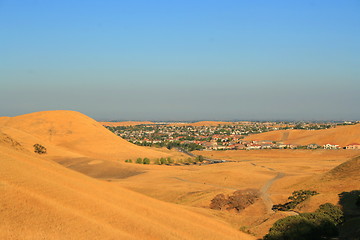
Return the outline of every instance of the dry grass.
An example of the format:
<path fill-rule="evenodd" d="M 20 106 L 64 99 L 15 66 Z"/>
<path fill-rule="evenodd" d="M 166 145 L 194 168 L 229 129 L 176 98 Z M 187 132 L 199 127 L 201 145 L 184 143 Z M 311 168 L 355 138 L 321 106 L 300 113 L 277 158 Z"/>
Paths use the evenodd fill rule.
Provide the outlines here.
<path fill-rule="evenodd" d="M 23 142 L 40 140 L 7 127 L 8 133 L 12 132 L 24 137 L 19 140 L 14 136 L 7 134 L 1 134 L 0 149 L 0 204 L 1 208 L 0 215 L 2 222 L 0 229 L 0 239 L 7 239 L 253 239 L 253 238 L 234 229 L 220 221 L 193 212 L 181 206 L 160 201 L 125 189 L 111 183 L 95 179 L 65 168 L 43 156 L 38 155 L 26 149 L 17 149 L 8 141 L 10 137 L 15 142 Z M 46 141 L 49 150 L 56 150 L 60 156 L 62 148 L 51 146 Z M 64 156 L 71 155 L 67 147 L 64 151 Z M 102 160 L 95 160 L 90 164 L 97 165 Z"/>
<path fill-rule="evenodd" d="M 143 148 L 130 143 L 112 133 L 96 121 L 80 113 L 71 111 L 48 111 L 23 115 L 11 118 L 6 118 L 0 121 L 1 125 L 9 128 L 13 128 L 19 131 L 26 133 L 47 143 L 54 146 L 64 148 L 69 151 L 94 158 L 101 158 L 109 160 L 124 160 L 129 158 L 146 157 L 150 158 L 163 157 L 168 157 L 170 154 L 151 149 Z"/>
<path fill-rule="evenodd" d="M 185 157 L 173 150 L 146 148 L 133 145 L 116 136 L 95 121 L 81 114 L 68 111 L 58 111 L 30 114 L 13 118 L 0 118 L 0 189 L 2 193 L 0 197 L 0 217 L 4 223 L 0 227 L 0 239 L 254 239 L 240 232 L 240 228 L 248 230 L 258 236 L 264 235 L 275 221 L 291 213 L 268 213 L 267 208 L 263 201 L 258 201 L 236 214 L 230 212 L 213 210 L 209 208 L 210 201 L 218 194 L 230 194 L 237 190 L 252 189 L 263 190 L 265 186 L 271 186 L 267 192 L 271 201 L 275 203 L 284 203 L 292 191 L 302 189 L 316 190 L 321 193 L 309 199 L 298 207 L 298 211 L 311 211 L 324 202 L 337 202 L 339 193 L 360 188 L 360 181 L 358 173 L 359 161 L 355 160 L 342 164 L 358 155 L 360 151 L 336 150 L 272 150 L 250 151 L 202 151 L 197 153 L 211 158 L 231 160 L 235 162 L 198 166 L 168 166 L 125 164 L 124 159 L 140 157 L 156 158 L 161 156 L 179 158 Z M 33 143 L 39 143 L 47 148 L 48 154 L 40 156 L 33 152 Z M 284 177 L 272 181 L 279 173 L 285 173 Z"/>
<path fill-rule="evenodd" d="M 315 143 L 321 145 L 328 144 L 326 143 L 334 144 L 338 144 L 342 147 L 352 143 L 360 143 L 360 124 L 344 126 L 339 126 L 335 128 L 320 130 L 284 130 L 274 131 L 258 134 L 251 135 L 243 139 L 248 141 L 255 140 L 263 140 L 282 141 L 286 143 L 292 144 L 305 145 Z"/>
<path fill-rule="evenodd" d="M 270 197 L 273 203 L 284 203 L 294 190 L 307 189 L 317 190 L 321 193 L 298 207 L 300 211 L 309 211 L 326 202 L 336 203 L 338 199 L 337 195 L 343 191 L 360 187 L 360 180 L 356 180 L 349 184 L 349 179 L 334 181 L 333 188 L 326 184 L 322 185 L 320 181 L 314 179 L 321 177 L 333 168 L 358 155 L 359 151 L 339 150 L 280 150 L 246 151 L 201 151 L 195 152 L 211 158 L 231 160 L 235 162 L 201 166 L 184 166 L 180 167 L 158 166 L 149 166 L 146 173 L 127 178 L 114 183 L 162 200 L 186 205 L 205 215 L 226 221 L 238 230 L 242 225 L 258 236 L 264 235 L 276 220 L 293 213 L 274 213 L 268 214 L 264 205 L 261 200 L 238 214 L 215 211 L 208 208 L 211 199 L 218 194 L 229 194 L 237 189 L 241 190 L 249 188 L 260 189 L 280 172 L 285 173 L 284 177 L 277 180 L 272 184 L 269 190 Z"/>

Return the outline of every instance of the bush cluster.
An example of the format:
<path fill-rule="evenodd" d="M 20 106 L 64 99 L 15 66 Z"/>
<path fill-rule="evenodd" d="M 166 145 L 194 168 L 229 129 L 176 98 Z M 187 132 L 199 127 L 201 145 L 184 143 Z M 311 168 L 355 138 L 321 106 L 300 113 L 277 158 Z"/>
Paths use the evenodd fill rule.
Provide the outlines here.
<path fill-rule="evenodd" d="M 254 203 L 260 196 L 259 191 L 254 189 L 250 189 L 246 190 L 240 190 L 236 191 L 231 195 L 227 197 L 223 194 L 219 194 L 214 197 L 211 201 L 210 206 L 211 209 L 220 210 L 235 210 L 239 212 Z"/>
<path fill-rule="evenodd" d="M 137 158 L 135 162 L 135 163 L 140 164 L 150 164 L 150 159 L 148 158 Z"/>
<path fill-rule="evenodd" d="M 35 144 L 33 145 L 34 149 L 34 152 L 40 154 L 45 154 L 47 153 L 47 149 L 43 146 L 39 144 Z"/>
<path fill-rule="evenodd" d="M 164 158 L 166 157 L 158 158 L 152 161 L 148 158 L 137 158 L 135 161 L 136 164 L 151 164 L 151 161 L 153 164 L 160 165 L 179 165 L 183 164 L 186 165 L 195 164 L 199 162 L 201 163 L 202 162 L 205 160 L 203 156 L 200 155 L 195 158 L 190 158 L 184 159 L 174 160 L 170 157 Z M 126 159 L 125 162 L 128 163 L 133 163 L 133 160 L 129 159 Z"/>
<path fill-rule="evenodd" d="M 173 161 L 170 157 L 166 158 L 162 157 L 163 158 L 156 159 L 154 163 L 158 165 L 169 165 L 174 163 L 174 159 Z"/>
<path fill-rule="evenodd" d="M 339 207 L 329 203 L 327 203 L 320 206 L 315 212 L 309 213 L 302 213 L 295 216 L 291 216 L 281 219 L 274 223 L 270 230 L 268 234 L 264 236 L 264 240 L 292 240 L 305 239 L 310 240 L 327 239 L 338 235 L 338 231 L 337 227 L 343 220 L 343 213 Z"/>
<path fill-rule="evenodd" d="M 296 206 L 310 197 L 319 194 L 315 191 L 307 190 L 300 190 L 298 191 L 294 191 L 290 197 L 287 199 L 290 200 L 290 201 L 284 204 L 281 204 L 273 205 L 272 209 L 276 211 L 286 211 L 293 210 Z"/>

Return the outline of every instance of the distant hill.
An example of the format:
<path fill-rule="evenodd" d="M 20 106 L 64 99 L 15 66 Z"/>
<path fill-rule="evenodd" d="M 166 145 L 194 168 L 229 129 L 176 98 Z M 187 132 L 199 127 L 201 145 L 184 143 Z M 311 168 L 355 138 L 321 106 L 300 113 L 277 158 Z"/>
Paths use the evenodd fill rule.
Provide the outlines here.
<path fill-rule="evenodd" d="M 184 126 L 211 126 L 226 125 L 230 125 L 234 124 L 234 122 L 230 122 L 216 121 L 198 121 L 200 122 L 186 123 L 171 123 L 167 125 Z"/>
<path fill-rule="evenodd" d="M 340 145 L 342 147 L 352 143 L 360 143 L 360 124 L 355 124 L 357 125 L 339 126 L 335 128 L 320 130 L 281 130 L 251 135 L 243 139 L 247 141 L 256 140 L 262 140 L 281 141 L 285 143 L 293 144 L 304 145 L 315 143 L 321 145 L 327 144 L 327 143 Z"/>
<path fill-rule="evenodd" d="M 95 147 L 94 138 L 101 137 L 98 142 L 100 151 L 104 150 L 102 140 L 122 146 L 122 140 L 117 143 L 108 136 L 98 123 L 79 113 L 62 111 L 31 114 L 13 118 L 0 129 L 0 217 L 1 221 L 0 230 L 0 238 L 9 240 L 22 239 L 34 240 L 43 239 L 149 239 L 255 239 L 238 231 L 223 223 L 199 214 L 194 213 L 181 206 L 163 202 L 123 188 L 116 184 L 98 180 L 68 169 L 60 165 L 30 151 L 23 146 L 33 141 L 41 141 L 54 151 L 57 146 L 51 146 L 49 142 L 64 146 L 68 149 L 74 149 L 80 152 L 92 152 L 90 147 Z M 28 131 L 28 134 L 16 128 Z M 81 132 L 87 137 L 81 137 Z M 84 144 L 77 142 L 84 140 Z M 85 150 L 80 149 L 85 146 Z M 56 150 L 61 151 L 60 147 Z"/>
<path fill-rule="evenodd" d="M 0 128 L 15 129 L 48 144 L 59 147 L 71 152 L 91 157 L 122 160 L 130 158 L 143 157 L 153 158 L 170 156 L 166 153 L 162 152 L 134 145 L 119 137 L 108 130 L 96 121 L 78 112 L 61 110 L 59 111 L 49 111 L 33 113 L 9 118 L 0 118 Z"/>
<path fill-rule="evenodd" d="M 121 126 L 128 126 L 145 125 L 149 125 L 156 124 L 156 123 L 148 121 L 122 121 L 120 122 L 99 122 L 101 125 L 114 127 Z"/>

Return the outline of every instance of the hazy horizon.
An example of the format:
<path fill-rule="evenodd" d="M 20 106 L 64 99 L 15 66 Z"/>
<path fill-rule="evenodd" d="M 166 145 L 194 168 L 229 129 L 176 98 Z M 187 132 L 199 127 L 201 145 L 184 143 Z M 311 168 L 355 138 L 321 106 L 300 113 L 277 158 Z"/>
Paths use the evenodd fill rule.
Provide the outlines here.
<path fill-rule="evenodd" d="M 112 120 L 127 119 L 162 121 L 234 120 L 238 119 L 251 120 L 360 120 L 360 112 L 356 104 L 360 102 L 360 13 L 360 2 L 355 0 L 343 1 L 255 1 L 119 1 L 49 1 L 31 0 L 26 2 L 3 0 L 0 4 L 0 90 L 0 116 L 14 116 L 32 112 L 62 109 L 78 111 L 98 120 Z"/>

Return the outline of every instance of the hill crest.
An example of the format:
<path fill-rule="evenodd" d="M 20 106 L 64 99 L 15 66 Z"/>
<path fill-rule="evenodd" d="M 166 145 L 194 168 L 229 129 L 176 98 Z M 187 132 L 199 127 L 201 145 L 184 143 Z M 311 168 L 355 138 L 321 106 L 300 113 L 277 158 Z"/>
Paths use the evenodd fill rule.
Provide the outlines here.
<path fill-rule="evenodd" d="M 130 158 L 143 157 L 153 158 L 158 157 L 167 157 L 169 154 L 135 145 L 117 136 L 108 130 L 95 120 L 79 112 L 63 110 L 50 111 L 31 113 L 14 117 L 1 119 L 0 124 L 4 127 L 13 128 L 45 141 L 53 145 L 61 147 L 73 152 L 79 153 L 90 157 L 103 158 L 115 160 L 122 160 Z"/>

